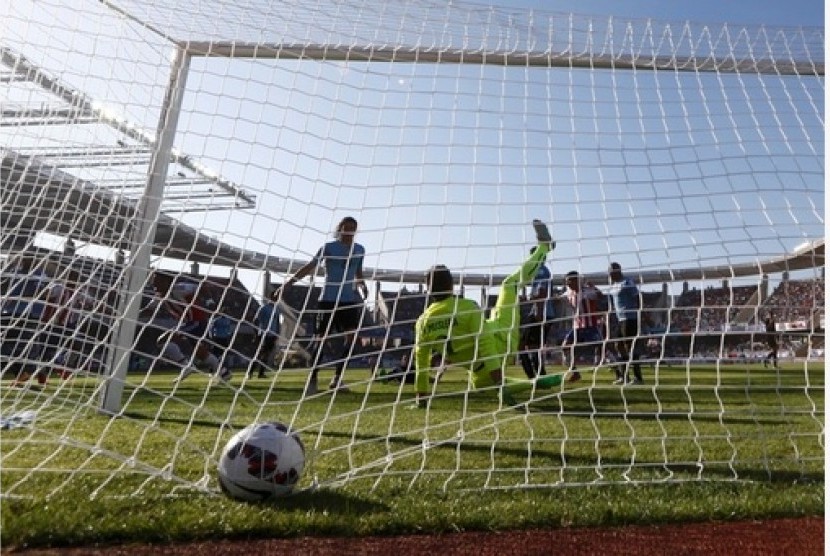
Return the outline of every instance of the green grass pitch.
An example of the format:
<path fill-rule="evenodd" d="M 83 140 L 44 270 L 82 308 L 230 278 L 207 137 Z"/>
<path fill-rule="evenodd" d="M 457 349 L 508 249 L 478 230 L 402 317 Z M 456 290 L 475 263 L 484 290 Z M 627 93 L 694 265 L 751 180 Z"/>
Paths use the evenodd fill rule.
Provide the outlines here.
<path fill-rule="evenodd" d="M 228 387 L 197 375 L 174 390 L 169 373 L 130 375 L 124 398 L 124 415 L 113 417 L 97 412 L 99 381 L 80 377 L 64 383 L 54 376 L 46 387 L 10 388 L 10 381 L 2 382 L 2 417 L 28 410 L 38 412 L 33 425 L 1 431 L 2 540 L 5 546 L 63 546 L 96 543 L 313 535 L 355 535 L 584 525 L 593 526 L 824 514 L 824 364 L 786 363 L 779 372 L 754 364 L 678 365 L 646 370 L 647 385 L 623 389 L 610 385 L 612 375 L 603 368 L 556 392 L 535 392 L 526 410 L 500 409 L 494 392 L 469 392 L 463 371 L 447 371 L 428 410 L 411 410 L 412 386 L 371 381 L 365 368 L 346 372 L 353 391 L 335 395 L 325 392 L 299 403 L 305 378 L 304 371 L 283 371 L 266 379 L 246 379 L 238 371 Z M 256 504 L 237 502 L 218 493 L 214 467 L 222 447 L 233 432 L 255 421 L 289 422 L 300 431 L 308 452 L 307 467 L 296 495 Z"/>

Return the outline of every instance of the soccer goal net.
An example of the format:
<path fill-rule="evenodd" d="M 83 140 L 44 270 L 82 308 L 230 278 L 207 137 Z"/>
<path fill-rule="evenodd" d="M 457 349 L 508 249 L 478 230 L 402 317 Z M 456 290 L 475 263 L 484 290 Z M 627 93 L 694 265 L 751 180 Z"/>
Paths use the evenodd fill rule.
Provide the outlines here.
<path fill-rule="evenodd" d="M 0 14 L 2 241 L 2 378 L 0 410 L 3 497 L 42 497 L 76 491 L 86 496 L 165 495 L 182 491 L 218 492 L 215 468 L 227 439 L 254 421 L 279 421 L 300 432 L 308 461 L 299 487 L 464 490 L 687 481 L 822 480 L 824 465 L 824 28 L 779 28 L 580 16 L 440 1 L 285 2 L 119 0 L 83 3 L 18 0 Z M 450 268 L 456 293 L 492 314 L 501 284 L 537 243 L 532 220 L 547 222 L 557 245 L 545 262 L 552 275 L 517 291 L 522 342 L 503 362 L 508 380 L 578 371 L 581 379 L 516 393 L 512 406 L 499 397 L 499 386 L 472 385 L 469 370 L 438 349 L 428 371 L 429 404 L 412 410 L 414 325 L 428 304 L 423 271 L 440 263 Z M 355 218 L 368 294 L 357 310 L 319 327 L 337 280 L 337 255 L 313 265 L 345 217 Z M 613 261 L 636 290 L 638 324 L 630 354 L 613 338 L 621 328 L 608 271 Z M 584 310 L 564 282 L 574 270 L 583 289 L 601 294 Z M 569 344 L 574 327 L 595 326 L 599 335 Z"/>

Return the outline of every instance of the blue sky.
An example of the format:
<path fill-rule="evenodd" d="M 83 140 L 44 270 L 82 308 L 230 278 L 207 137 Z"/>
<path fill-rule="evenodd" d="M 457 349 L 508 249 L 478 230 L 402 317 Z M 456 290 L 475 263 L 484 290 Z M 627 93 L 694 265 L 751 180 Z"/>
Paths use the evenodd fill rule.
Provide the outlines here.
<path fill-rule="evenodd" d="M 560 245 L 550 263 L 554 272 L 603 270 L 612 258 L 628 269 L 701 267 L 768 259 L 823 234 L 823 82 L 815 79 L 703 73 L 555 70 L 427 64 L 380 64 L 213 59 L 193 59 L 176 144 L 225 176 L 248 187 L 258 198 L 257 211 L 182 215 L 185 222 L 234 245 L 304 262 L 328 238 L 336 222 L 345 215 L 357 216 L 369 267 L 420 270 L 440 261 L 459 271 L 481 274 L 508 272 L 533 242 L 529 221 L 537 216 L 551 223 Z M 167 75 L 164 45 L 151 41 L 138 50 L 134 41 L 146 37 L 128 25 L 72 11 L 41 14 L 18 1 L 12 8 L 23 17 L 44 18 L 46 29 L 14 27 L 5 34 L 31 47 L 59 49 L 42 57 L 64 76 L 121 114 L 153 130 Z M 741 32 L 763 54 L 764 40 L 781 49 L 775 34 L 758 34 L 758 28 L 823 24 L 823 2 L 630 2 L 588 1 L 555 3 L 555 12 L 589 15 L 600 43 L 614 15 L 612 51 L 626 53 L 643 48 L 644 43 L 678 42 L 684 48 L 721 48 L 727 36 L 741 56 Z M 507 45 L 520 38 L 530 8 L 537 24 L 551 16 L 552 2 L 501 1 L 498 21 L 519 21 L 482 40 Z M 174 33 L 187 32 L 196 37 L 225 32 L 202 11 L 179 21 L 158 20 Z M 444 39 L 440 23 L 412 33 L 426 41 Z M 127 5 L 163 13 L 167 2 L 123 2 Z M 475 10 L 480 19 L 488 17 L 485 1 L 453 4 Z M 259 274 L 245 273 L 246 285 L 258 291 Z M 255 22 L 239 31 L 252 34 Z M 85 53 L 97 54 L 91 67 Z M 202 269 L 226 275 L 228 269 Z"/>
<path fill-rule="evenodd" d="M 561 246 L 551 263 L 557 273 L 573 268 L 588 272 L 604 269 L 610 259 L 620 260 L 626 268 L 694 267 L 769 258 L 786 252 L 806 240 L 804 223 L 815 222 L 814 199 L 797 191 L 815 188 L 816 173 L 821 171 L 812 148 L 824 134 L 813 120 L 807 135 L 794 133 L 793 112 L 779 111 L 799 90 L 779 81 L 707 74 L 683 79 L 682 93 L 676 93 L 674 73 L 635 76 L 631 73 L 537 72 L 514 69 L 447 66 L 345 67 L 301 63 L 273 68 L 273 75 L 259 75 L 267 83 L 291 79 L 296 94 L 269 106 L 290 172 L 276 171 L 288 184 L 268 191 L 282 211 L 253 216 L 250 228 L 271 227 L 270 248 L 287 257 L 306 258 L 327 238 L 326 233 L 343 214 L 354 214 L 361 222 L 360 240 L 367 246 L 370 267 L 418 269 L 441 261 L 462 272 L 507 272 L 531 238 L 528 221 L 535 216 L 552 223 Z M 697 6 L 697 12 L 655 13 L 672 21 L 698 20 L 719 31 L 724 14 Z M 579 3 L 579 13 L 588 14 L 593 5 L 602 25 L 608 3 Z M 782 200 L 775 179 L 792 181 L 792 193 Z M 274 156 L 272 146 L 264 141 L 252 161 Z M 305 97 L 303 91 L 331 88 L 331 96 Z M 812 183 L 797 183 L 800 169 L 813 172 Z M 628 16 L 645 19 L 650 12 L 646 6 L 641 13 L 627 5 Z M 780 126 L 790 131 L 785 143 L 773 135 Z M 628 109 L 644 111 L 638 119 L 621 113 Z M 594 85 L 599 98 L 573 98 L 588 93 Z M 249 144 L 262 126 L 251 124 Z M 791 22 L 773 14 L 767 22 Z M 297 217 L 305 218 L 305 228 L 297 230 Z M 230 143 L 219 148 L 220 154 L 234 148 Z M 237 110 L 244 114 L 246 101 L 241 99 Z M 499 87 L 499 94 L 488 94 L 487 87 Z M 231 63 L 218 71 L 227 77 Z M 300 242 L 285 241 L 299 232 Z M 741 22 L 739 9 L 729 16 Z M 794 101 L 809 102 L 809 94 Z M 793 210 L 807 217 L 792 217 Z"/>
<path fill-rule="evenodd" d="M 719 0 L 699 0 L 695 2 L 688 2 L 656 0 L 632 0 L 628 1 L 608 0 L 558 0 L 554 2 L 548 2 L 537 0 L 506 0 L 491 3 L 484 0 L 471 0 L 474 4 L 488 5 L 495 4 L 517 8 L 551 10 L 592 15 L 611 15 L 626 18 L 648 18 L 667 21 L 687 21 L 711 23 L 725 23 L 758 24 L 788 26 L 808 26 L 823 25 L 825 20 L 824 2 L 820 0 L 795 0 L 787 2 L 776 0 L 760 0 L 756 1 L 738 0 L 727 1 Z"/>

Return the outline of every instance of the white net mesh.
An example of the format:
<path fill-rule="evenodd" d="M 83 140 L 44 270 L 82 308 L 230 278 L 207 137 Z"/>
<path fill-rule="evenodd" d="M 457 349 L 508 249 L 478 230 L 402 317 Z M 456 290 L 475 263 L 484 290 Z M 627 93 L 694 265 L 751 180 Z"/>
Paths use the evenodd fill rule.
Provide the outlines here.
<path fill-rule="evenodd" d="M 213 468 L 230 434 L 257 420 L 282 420 L 301 431 L 311 461 L 302 483 L 466 489 L 637 482 L 753 479 L 783 473 L 809 477 L 823 474 L 824 410 L 824 38 L 822 28 L 772 28 L 598 18 L 440 2 L 362 2 L 107 2 L 79 7 L 70 2 L 14 2 L 0 18 L 2 66 L 3 393 L 2 496 L 42 496 L 79 485 L 94 495 L 128 495 L 185 488 L 217 490 Z M 446 369 L 429 409 L 409 411 L 415 388 L 403 376 L 387 375 L 412 348 L 415 321 L 424 308 L 422 272 L 438 262 L 450 266 L 464 295 L 488 306 L 502 278 L 521 262 L 535 239 L 530 221 L 548 221 L 558 244 L 549 261 L 556 289 L 567 271 L 576 270 L 605 290 L 609 262 L 618 261 L 643 292 L 642 342 L 646 384 L 636 388 L 613 387 L 609 364 L 584 354 L 581 382 L 554 392 L 531 392 L 527 412 L 501 407 L 493 389 L 472 390 L 465 369 Z M 347 344 L 349 393 L 324 391 L 343 349 L 336 334 L 323 344 L 320 393 L 305 397 L 309 364 L 319 355 L 313 336 L 322 273 L 282 291 L 282 331 L 272 351 L 255 318 L 270 291 L 310 260 L 347 214 L 357 218 L 370 293 L 355 342 Z M 545 352 L 550 373 L 563 371 L 560 343 L 573 323 L 563 301 L 557 299 Z M 767 312 L 777 316 L 778 370 L 764 363 L 770 338 L 762 321 Z M 231 321 L 227 337 L 215 323 L 221 314 Z M 507 375 L 522 377 L 518 361 L 510 360 Z M 200 370 L 174 385 L 181 368 Z M 202 321 L 176 338 L 167 332 Z M 215 376 L 224 367 L 234 372 L 229 382 Z M 270 357 L 262 369 L 256 365 L 259 350 Z"/>

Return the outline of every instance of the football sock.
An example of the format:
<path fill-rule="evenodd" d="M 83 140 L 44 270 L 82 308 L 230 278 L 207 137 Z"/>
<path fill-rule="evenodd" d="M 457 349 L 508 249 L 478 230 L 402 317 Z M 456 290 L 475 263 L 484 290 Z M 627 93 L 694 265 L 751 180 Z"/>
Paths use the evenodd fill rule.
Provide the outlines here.
<path fill-rule="evenodd" d="M 633 373 L 635 378 L 642 381 L 643 380 L 642 375 L 641 366 L 639 362 L 640 357 L 639 354 L 632 354 L 633 367 Z"/>
<path fill-rule="evenodd" d="M 556 374 L 546 375 L 538 377 L 535 382 L 538 387 L 544 389 L 549 389 L 558 386 L 562 384 L 564 378 L 564 374 Z"/>
<path fill-rule="evenodd" d="M 505 376 L 503 389 L 511 395 L 530 390 L 535 386 L 541 389 L 549 389 L 561 385 L 563 381 L 564 374 L 552 374 L 538 377 L 532 380 L 520 379 Z"/>
<path fill-rule="evenodd" d="M 217 372 L 219 368 L 219 360 L 213 353 L 209 353 L 203 360 L 207 367 L 213 372 Z"/>
<path fill-rule="evenodd" d="M 533 368 L 530 355 L 526 353 L 520 353 L 520 359 L 522 367 L 525 373 L 529 379 L 534 378 L 535 374 Z"/>
<path fill-rule="evenodd" d="M 184 359 L 184 363 L 188 362 L 187 361 L 185 356 L 180 347 L 176 344 L 171 342 L 172 343 L 168 343 L 164 346 L 162 356 L 167 359 L 177 362 L 181 364 Z"/>

